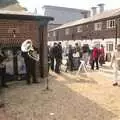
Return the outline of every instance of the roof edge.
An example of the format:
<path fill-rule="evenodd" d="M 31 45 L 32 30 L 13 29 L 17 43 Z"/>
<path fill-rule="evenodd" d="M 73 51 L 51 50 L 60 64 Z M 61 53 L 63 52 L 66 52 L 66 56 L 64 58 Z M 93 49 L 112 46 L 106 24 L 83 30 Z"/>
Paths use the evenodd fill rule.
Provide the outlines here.
<path fill-rule="evenodd" d="M 46 16 L 32 15 L 28 15 L 24 14 L 26 15 L 22 14 L 4 14 L 0 13 L 0 19 L 15 19 L 28 20 L 36 20 L 37 21 L 47 19 L 45 20 L 51 21 L 55 19 L 52 17 Z"/>

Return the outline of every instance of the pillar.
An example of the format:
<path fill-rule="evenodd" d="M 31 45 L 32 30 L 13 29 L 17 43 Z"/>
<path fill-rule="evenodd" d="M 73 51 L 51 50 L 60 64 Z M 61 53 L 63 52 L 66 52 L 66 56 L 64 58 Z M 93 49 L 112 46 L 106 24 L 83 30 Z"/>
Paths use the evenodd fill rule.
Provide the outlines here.
<path fill-rule="evenodd" d="M 16 48 L 14 49 L 13 50 L 13 57 L 14 55 L 13 60 L 13 64 L 14 74 L 17 80 L 18 70 L 18 63 L 16 54 L 17 50 Z"/>
<path fill-rule="evenodd" d="M 48 22 L 46 21 L 40 21 L 39 28 L 39 42 L 38 40 L 39 44 L 39 48 L 40 60 L 39 64 L 40 62 L 39 67 L 40 65 L 40 76 L 43 78 L 48 76 L 48 52 L 47 41 L 48 43 L 47 36 L 47 26 Z"/>

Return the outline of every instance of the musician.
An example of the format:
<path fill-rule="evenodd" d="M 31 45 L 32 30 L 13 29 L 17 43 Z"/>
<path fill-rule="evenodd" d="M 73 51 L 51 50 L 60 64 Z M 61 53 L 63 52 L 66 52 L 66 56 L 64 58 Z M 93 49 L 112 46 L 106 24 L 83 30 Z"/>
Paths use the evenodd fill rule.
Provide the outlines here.
<path fill-rule="evenodd" d="M 36 79 L 36 61 L 30 57 L 29 58 L 28 52 L 23 52 L 22 55 L 24 58 L 25 63 L 26 67 L 26 73 L 27 71 L 26 76 L 27 84 L 31 84 L 31 77 L 32 79 L 32 83 L 38 83 L 38 81 Z M 30 51 L 31 53 L 33 52 L 31 51 Z"/>

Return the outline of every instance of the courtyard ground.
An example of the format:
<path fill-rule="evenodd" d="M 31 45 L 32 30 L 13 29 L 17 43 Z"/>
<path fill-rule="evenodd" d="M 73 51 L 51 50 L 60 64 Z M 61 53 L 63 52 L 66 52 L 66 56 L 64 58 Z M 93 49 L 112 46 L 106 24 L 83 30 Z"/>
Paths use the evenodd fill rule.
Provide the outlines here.
<path fill-rule="evenodd" d="M 66 73 L 62 72 L 62 73 L 58 75 L 52 72 L 50 72 L 49 80 L 49 84 L 50 90 L 46 91 L 45 90 L 45 82 L 42 81 L 40 84 L 35 84 L 29 85 L 29 86 L 25 84 L 25 81 L 20 81 L 9 84 L 9 88 L 5 90 L 5 100 L 6 104 L 5 108 L 0 110 L 0 116 L 1 116 L 0 120 L 120 120 L 120 88 L 119 86 L 115 87 L 112 86 L 112 77 L 111 79 L 106 77 L 102 72 L 94 71 L 96 72 L 90 72 L 87 77 L 85 74 L 79 74 L 79 76 L 75 76 L 75 73 Z"/>

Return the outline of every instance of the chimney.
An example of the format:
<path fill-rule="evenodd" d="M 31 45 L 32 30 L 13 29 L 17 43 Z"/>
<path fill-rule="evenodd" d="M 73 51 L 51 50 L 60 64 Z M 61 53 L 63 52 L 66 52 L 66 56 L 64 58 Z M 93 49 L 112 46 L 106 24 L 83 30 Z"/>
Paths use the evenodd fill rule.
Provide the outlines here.
<path fill-rule="evenodd" d="M 34 13 L 35 14 L 37 14 L 37 8 L 35 8 Z"/>
<path fill-rule="evenodd" d="M 92 10 L 92 16 L 96 15 L 97 11 L 97 7 L 93 7 L 91 8 Z"/>
<path fill-rule="evenodd" d="M 99 6 L 99 13 L 105 12 L 104 11 L 104 4 L 102 3 L 97 5 Z"/>

